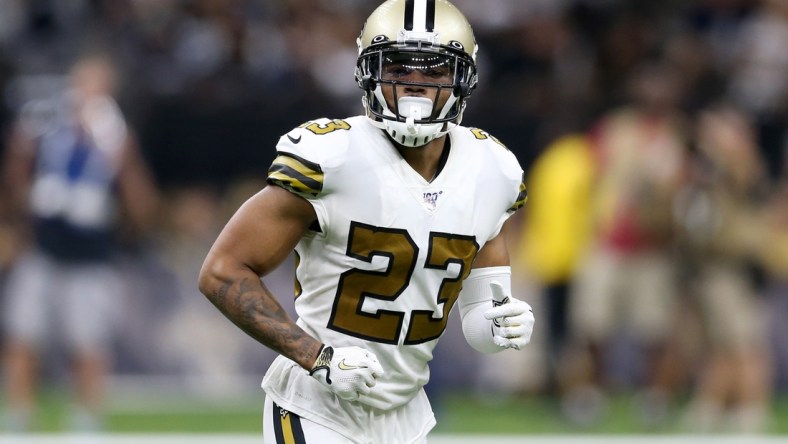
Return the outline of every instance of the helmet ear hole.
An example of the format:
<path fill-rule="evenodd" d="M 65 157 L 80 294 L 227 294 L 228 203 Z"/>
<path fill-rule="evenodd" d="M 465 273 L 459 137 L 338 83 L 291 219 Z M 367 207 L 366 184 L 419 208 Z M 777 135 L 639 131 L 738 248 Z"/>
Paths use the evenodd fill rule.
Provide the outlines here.
<path fill-rule="evenodd" d="M 373 44 L 377 44 L 386 42 L 389 40 L 387 36 L 382 34 L 380 35 L 376 35 L 376 36 L 372 38 L 371 43 Z"/>

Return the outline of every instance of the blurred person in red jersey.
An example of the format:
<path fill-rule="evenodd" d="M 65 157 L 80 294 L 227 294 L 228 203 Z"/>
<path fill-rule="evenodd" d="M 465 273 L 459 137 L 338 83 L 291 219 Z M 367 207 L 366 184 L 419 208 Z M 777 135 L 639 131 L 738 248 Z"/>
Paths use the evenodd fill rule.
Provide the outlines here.
<path fill-rule="evenodd" d="M 572 281 L 569 312 L 572 349 L 562 382 L 564 394 L 562 408 L 569 419 L 582 425 L 599 420 L 605 411 L 606 391 L 611 389 L 609 349 L 623 334 L 634 341 L 637 351 L 621 364 L 637 374 L 637 411 L 645 424 L 654 424 L 665 419 L 672 378 L 667 346 L 673 326 L 677 282 L 671 253 L 672 237 L 672 201 L 683 180 L 686 160 L 685 117 L 678 107 L 681 97 L 681 82 L 675 71 L 666 63 L 648 62 L 634 70 L 629 80 L 630 102 L 607 113 L 592 130 L 590 137 L 596 161 L 595 178 L 591 193 L 591 239 Z"/>

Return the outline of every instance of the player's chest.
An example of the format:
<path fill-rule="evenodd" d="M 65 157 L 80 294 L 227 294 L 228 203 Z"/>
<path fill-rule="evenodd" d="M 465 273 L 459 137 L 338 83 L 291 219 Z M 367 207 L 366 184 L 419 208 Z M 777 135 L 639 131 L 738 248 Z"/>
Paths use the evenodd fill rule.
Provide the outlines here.
<path fill-rule="evenodd" d="M 346 174 L 338 184 L 338 192 L 333 194 L 334 206 L 340 212 L 355 220 L 374 220 L 379 223 L 387 223 L 403 225 L 446 224 L 454 225 L 461 220 L 468 221 L 475 210 L 474 188 L 475 176 L 466 168 L 458 168 L 457 164 L 449 163 L 434 179 L 429 182 L 404 161 L 389 161 L 387 162 L 360 162 L 353 174 Z"/>

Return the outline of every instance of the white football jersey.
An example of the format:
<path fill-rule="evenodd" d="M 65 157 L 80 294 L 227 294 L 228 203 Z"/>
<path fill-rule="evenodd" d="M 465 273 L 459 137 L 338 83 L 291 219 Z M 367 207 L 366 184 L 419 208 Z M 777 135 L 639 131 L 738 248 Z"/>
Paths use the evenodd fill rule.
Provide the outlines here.
<path fill-rule="evenodd" d="M 300 126 L 280 139 L 268 181 L 306 198 L 314 207 L 319 222 L 301 239 L 296 248 L 297 261 L 295 306 L 299 325 L 322 342 L 333 347 L 359 346 L 375 353 L 385 371 L 370 395 L 361 397 L 360 402 L 379 409 L 391 409 L 410 401 L 429 380 L 428 362 L 459 295 L 463 279 L 470 273 L 474 257 L 487 241 L 497 236 L 505 220 L 524 203 L 526 197 L 522 170 L 513 154 L 483 130 L 459 127 L 449 132 L 450 150 L 444 167 L 432 181 L 427 181 L 404 160 L 383 132 L 372 125 L 365 116 L 358 116 L 342 120 L 319 119 Z M 263 387 L 286 405 L 314 406 L 281 385 L 297 379 L 267 374 Z M 301 367 L 274 363 L 269 372 L 305 372 Z"/>

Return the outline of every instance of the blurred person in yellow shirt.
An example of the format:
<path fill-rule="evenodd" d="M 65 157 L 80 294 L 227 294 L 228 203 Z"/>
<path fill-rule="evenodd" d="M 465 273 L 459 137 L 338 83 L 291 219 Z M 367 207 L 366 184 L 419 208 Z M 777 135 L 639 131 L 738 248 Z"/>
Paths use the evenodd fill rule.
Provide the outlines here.
<path fill-rule="evenodd" d="M 526 181 L 534 192 L 525 212 L 513 256 L 514 265 L 520 268 L 542 288 L 547 320 L 547 376 L 548 390 L 553 391 L 560 379 L 559 374 L 567 336 L 567 308 L 570 284 L 578 259 L 586 245 L 589 234 L 590 191 L 594 176 L 595 165 L 589 142 L 583 134 L 573 133 L 559 138 L 549 145 L 537 159 L 530 170 Z"/>

